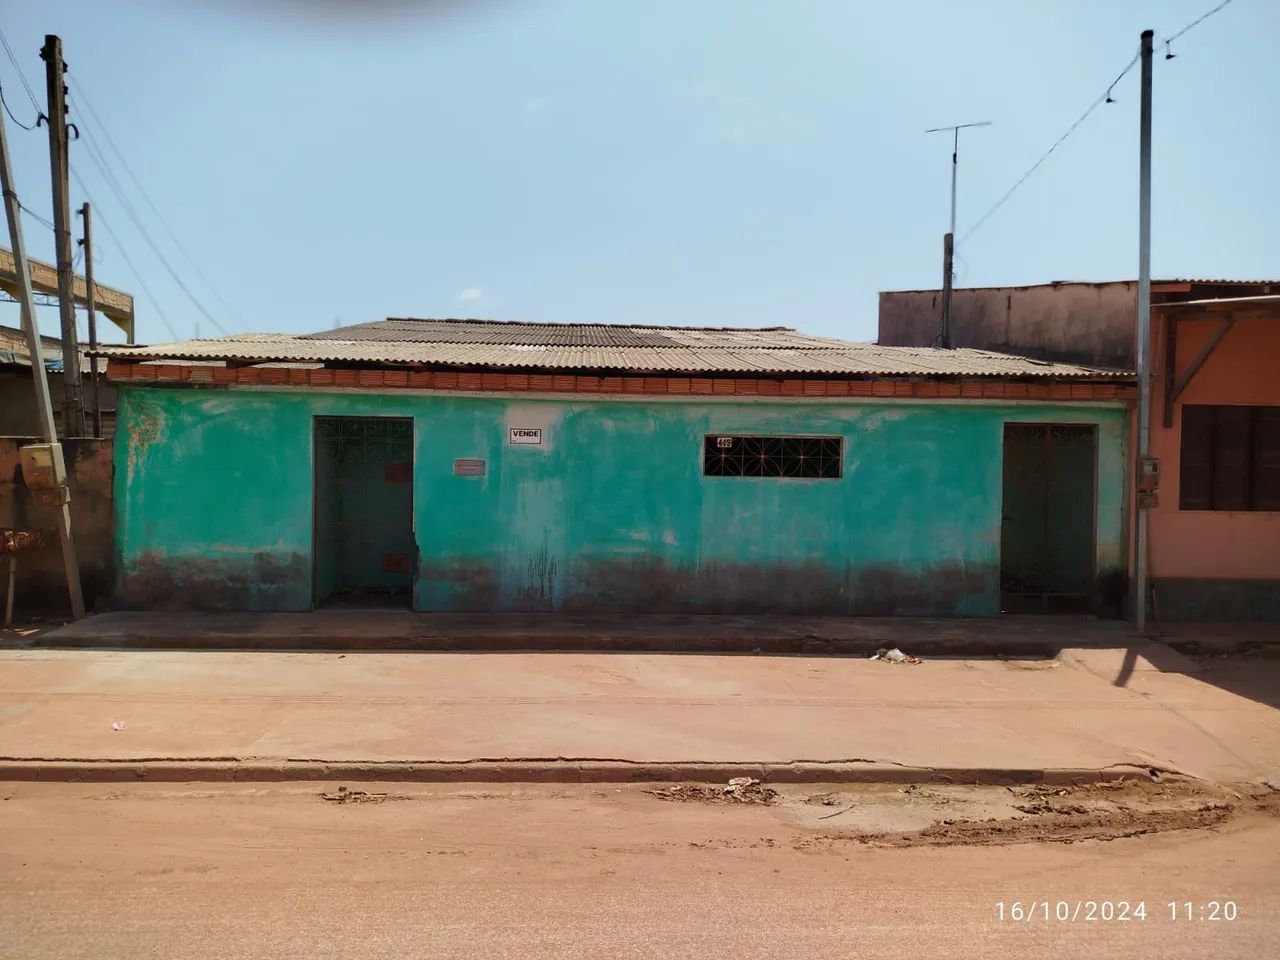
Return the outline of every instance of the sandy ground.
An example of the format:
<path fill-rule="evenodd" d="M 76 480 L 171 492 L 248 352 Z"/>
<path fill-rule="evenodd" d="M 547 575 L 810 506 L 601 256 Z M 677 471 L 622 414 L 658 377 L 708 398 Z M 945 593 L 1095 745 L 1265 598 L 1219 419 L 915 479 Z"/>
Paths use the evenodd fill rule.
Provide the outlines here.
<path fill-rule="evenodd" d="M 1259 958 L 1272 956 L 1280 935 L 1280 827 L 1271 790 L 1166 781 L 1064 792 L 1019 788 L 794 786 L 752 793 L 753 803 L 726 799 L 722 787 L 623 786 L 351 785 L 368 796 L 341 803 L 336 785 L 3 784 L 0 795 L 0 956 L 20 958 L 461 957 L 852 957 Z M 1013 902 L 1047 904 L 1053 919 L 1012 920 Z M 1232 901 L 1235 920 L 1213 919 L 1212 902 Z M 1191 904 L 1192 920 L 1170 918 L 1170 902 Z"/>

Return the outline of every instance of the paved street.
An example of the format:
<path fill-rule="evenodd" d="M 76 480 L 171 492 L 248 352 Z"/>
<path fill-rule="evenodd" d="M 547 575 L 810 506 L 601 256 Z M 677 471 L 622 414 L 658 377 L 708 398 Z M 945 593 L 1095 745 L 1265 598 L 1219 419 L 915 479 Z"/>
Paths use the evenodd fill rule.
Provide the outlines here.
<path fill-rule="evenodd" d="M 680 957 L 827 958 L 1035 957 L 1074 958 L 1265 958 L 1280 940 L 1280 820 L 1245 816 L 1212 829 L 1180 831 L 1101 842 L 890 848 L 842 839 L 836 807 L 717 805 L 661 802 L 638 786 L 361 786 L 396 791 L 408 799 L 359 804 L 326 803 L 315 786 L 7 784 L 0 789 L 0 956 L 25 959 L 196 958 L 435 957 L 589 958 Z M 997 905 L 1033 901 L 1145 901 L 1147 920 L 999 921 Z M 1200 904 L 1230 899 L 1237 907 L 1236 921 L 1200 919 Z M 1171 921 L 1167 902 L 1193 902 L 1196 919 Z"/>

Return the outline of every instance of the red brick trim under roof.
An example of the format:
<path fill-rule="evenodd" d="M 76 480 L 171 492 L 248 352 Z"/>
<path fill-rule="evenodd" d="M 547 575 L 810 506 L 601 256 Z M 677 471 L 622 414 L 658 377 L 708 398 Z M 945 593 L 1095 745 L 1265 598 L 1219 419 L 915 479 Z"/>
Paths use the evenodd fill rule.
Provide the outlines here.
<path fill-rule="evenodd" d="M 912 378 L 846 379 L 714 378 L 631 375 L 604 376 L 596 375 L 376 369 L 344 369 L 256 366 L 217 366 L 170 363 L 130 363 L 111 360 L 106 377 L 116 383 L 180 383 L 222 385 L 284 385 L 308 388 L 359 388 L 375 390 L 422 389 L 470 392 L 515 392 L 691 396 L 860 397 L 1010 399 L 1039 399 L 1061 401 L 1134 401 L 1136 388 L 1122 384 L 1037 379 L 1030 382 L 988 377 L 958 378 L 947 380 Z"/>

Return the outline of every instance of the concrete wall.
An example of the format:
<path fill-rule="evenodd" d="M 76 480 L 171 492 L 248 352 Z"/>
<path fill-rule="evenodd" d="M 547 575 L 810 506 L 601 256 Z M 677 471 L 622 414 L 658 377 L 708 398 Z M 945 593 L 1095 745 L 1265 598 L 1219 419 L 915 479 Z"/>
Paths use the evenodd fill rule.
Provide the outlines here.
<path fill-rule="evenodd" d="M 1136 282 L 1095 283 L 1068 283 L 1022 287 L 974 289 L 958 289 L 953 292 L 951 324 L 953 347 L 974 347 L 1041 358 L 1133 368 L 1133 334 L 1136 305 Z M 878 342 L 885 345 L 934 346 L 939 331 L 940 291 L 903 291 L 880 293 Z"/>
<path fill-rule="evenodd" d="M 0 437 L 21 437 L 38 435 L 40 431 L 31 376 L 29 367 L 7 366 L 0 369 Z M 104 418 L 104 436 L 109 437 L 113 434 L 116 402 L 116 389 L 100 378 L 100 394 Z M 47 379 L 56 419 L 60 420 L 60 406 L 63 396 L 63 373 L 47 373 Z M 85 378 L 84 395 L 86 407 L 86 427 L 91 429 L 91 391 L 88 378 Z"/>
<path fill-rule="evenodd" d="M 1155 586 L 1157 615 L 1165 618 L 1262 619 L 1280 620 L 1280 512 L 1248 511 L 1195 511 L 1179 509 L 1182 404 L 1280 405 L 1280 376 L 1276 370 L 1280 352 L 1280 316 L 1239 319 L 1176 403 L 1172 429 L 1163 427 L 1165 350 L 1163 322 L 1154 325 L 1152 356 L 1157 366 L 1153 390 L 1151 450 L 1161 460 L 1162 476 L 1158 507 L 1149 512 L 1151 575 Z M 1175 370 L 1186 370 L 1221 321 L 1201 315 L 1202 319 L 1179 321 Z M 1174 311 L 1155 311 L 1166 316 Z"/>
<path fill-rule="evenodd" d="M 1124 407 L 981 402 L 640 402 L 629 400 L 262 390 L 213 391 L 123 387 L 115 452 L 121 599 L 128 605 L 301 610 L 312 606 L 313 416 L 407 416 L 415 419 L 414 513 L 419 559 L 413 594 L 416 609 L 439 611 L 516 610 L 779 611 L 988 615 L 998 612 L 1002 425 L 1009 420 L 1095 423 L 1100 427 L 1096 553 L 1100 579 L 1123 569 L 1122 504 L 1126 416 Z M 845 476 L 839 480 L 708 478 L 701 474 L 703 436 L 710 433 L 843 435 Z M 509 446 L 508 427 L 541 427 L 542 446 Z M 488 463 L 484 477 L 455 476 L 453 460 L 478 457 Z"/>
<path fill-rule="evenodd" d="M 72 520 L 86 605 L 91 608 L 109 602 L 114 580 L 113 456 L 111 440 L 72 439 L 63 441 L 72 499 Z M 15 616 L 36 613 L 69 611 L 64 567 L 56 533 L 50 534 L 52 545 L 37 552 L 19 555 Z M 56 531 L 56 515 L 54 509 L 38 502 L 22 482 L 18 447 L 37 441 L 33 438 L 0 437 L 0 527 Z M 1 583 L 7 587 L 7 557 L 0 564 Z"/>

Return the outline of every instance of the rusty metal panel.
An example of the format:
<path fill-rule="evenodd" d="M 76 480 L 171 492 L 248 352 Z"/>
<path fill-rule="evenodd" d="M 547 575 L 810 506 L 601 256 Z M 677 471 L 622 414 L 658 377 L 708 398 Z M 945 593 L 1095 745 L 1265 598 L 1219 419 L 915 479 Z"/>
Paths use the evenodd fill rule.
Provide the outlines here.
<path fill-rule="evenodd" d="M 411 557 L 407 554 L 400 553 L 398 554 L 389 554 L 383 557 L 382 562 L 382 569 L 384 573 L 407 573 L 411 571 Z"/>

